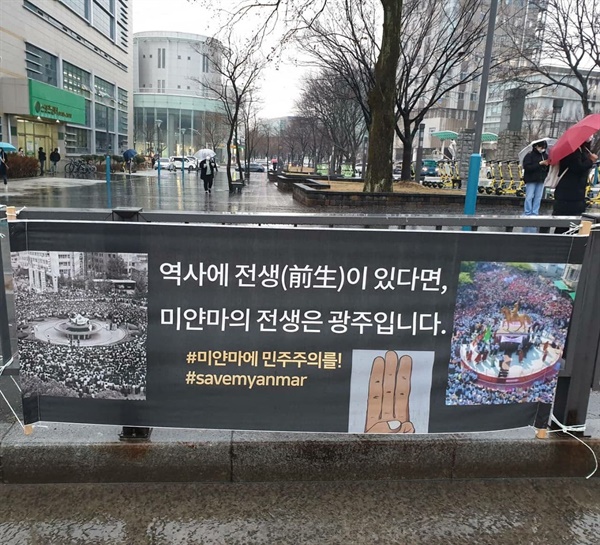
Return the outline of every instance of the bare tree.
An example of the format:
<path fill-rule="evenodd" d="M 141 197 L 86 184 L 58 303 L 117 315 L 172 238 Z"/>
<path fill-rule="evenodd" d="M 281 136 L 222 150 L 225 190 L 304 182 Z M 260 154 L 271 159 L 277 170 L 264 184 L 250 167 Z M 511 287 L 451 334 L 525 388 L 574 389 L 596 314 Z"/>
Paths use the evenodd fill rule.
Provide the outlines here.
<path fill-rule="evenodd" d="M 358 150 L 366 132 L 362 109 L 355 97 L 353 91 L 348 86 L 345 79 L 339 76 L 331 70 L 322 70 L 321 72 L 308 78 L 297 106 L 298 110 L 308 119 L 312 118 L 320 121 L 320 125 L 326 132 L 328 139 L 331 144 L 329 174 L 341 173 L 341 167 L 344 162 L 350 162 L 354 170 Z M 307 132 L 307 145 L 309 141 Z"/>
<path fill-rule="evenodd" d="M 550 135 L 551 122 L 552 116 L 552 111 L 547 108 L 543 108 L 533 103 L 525 104 L 522 129 L 523 127 L 523 135 L 527 141 L 531 142 L 537 139 L 546 137 Z"/>
<path fill-rule="evenodd" d="M 444 97 L 453 92 L 464 92 L 466 85 L 480 75 L 483 60 L 479 53 L 483 45 L 487 27 L 485 14 L 487 10 L 482 0 L 463 0 L 457 3 L 449 3 L 442 0 L 407 0 L 403 27 L 408 32 L 401 45 L 401 60 L 398 67 L 396 106 L 397 134 L 403 145 L 403 162 L 401 179 L 410 180 L 413 141 L 428 112 Z"/>
<path fill-rule="evenodd" d="M 134 141 L 139 143 L 140 142 L 144 142 L 144 153 L 150 153 L 154 149 L 156 142 L 156 126 L 152 123 L 134 123 Z"/>
<path fill-rule="evenodd" d="M 393 113 L 395 100 L 395 77 L 400 55 L 400 41 L 405 38 L 402 34 L 402 14 L 403 0 L 378 0 L 382 12 L 380 45 L 373 71 L 373 79 L 368 91 L 367 99 L 370 115 L 368 160 L 369 164 L 366 176 L 369 187 L 376 188 L 391 187 L 392 177 L 392 158 L 395 124 Z M 266 16 L 260 17 L 254 37 L 260 41 L 280 23 L 286 30 L 281 39 L 282 44 L 288 43 L 294 35 L 305 30 L 315 23 L 328 5 L 337 2 L 345 3 L 345 0 L 240 0 L 232 9 L 228 4 L 227 8 L 232 15 L 230 19 L 232 24 L 247 19 L 254 10 L 266 10 Z M 220 8 L 214 0 L 191 0 L 213 8 Z"/>
<path fill-rule="evenodd" d="M 193 78 L 210 91 L 221 103 L 228 126 L 228 131 L 226 144 L 227 170 L 227 178 L 230 189 L 232 188 L 233 176 L 232 167 L 242 174 L 238 132 L 242 117 L 243 108 L 255 91 L 259 77 L 266 61 L 259 51 L 260 43 L 254 39 L 248 40 L 237 40 L 230 34 L 225 36 L 225 42 L 214 39 L 208 39 L 208 45 L 220 53 L 211 59 L 211 67 L 220 77 L 219 82 L 208 82 Z M 236 151 L 232 157 L 232 149 Z"/>
<path fill-rule="evenodd" d="M 396 85 L 394 127 L 403 144 L 404 154 L 402 179 L 409 179 L 413 140 L 421 123 L 428 113 L 444 97 L 455 90 L 459 92 L 480 74 L 482 58 L 478 54 L 485 36 L 485 14 L 487 10 L 482 0 L 463 0 L 457 3 L 448 3 L 441 0 L 406 0 L 402 18 L 403 38 L 400 43 L 400 57 L 394 80 Z M 343 11 L 321 18 L 318 24 L 313 24 L 303 46 L 321 66 L 327 66 L 346 81 L 354 93 L 356 101 L 361 105 L 366 123 L 372 123 L 371 100 L 375 78 L 374 59 L 377 55 L 378 44 L 371 30 L 377 17 L 377 0 L 364 2 L 345 0 Z M 379 184 L 367 175 L 364 191 L 392 190 L 391 178 Z"/>
<path fill-rule="evenodd" d="M 249 176 L 249 165 L 256 152 L 262 138 L 262 135 L 259 129 L 260 125 L 257 109 L 257 102 L 251 92 L 242 106 L 241 117 L 244 133 L 244 149 L 245 153 L 244 157 L 245 169 L 247 176 Z"/>
<path fill-rule="evenodd" d="M 219 147 L 225 144 L 228 132 L 228 128 L 226 116 L 223 115 L 216 112 L 205 113 L 204 126 L 204 133 L 211 149 L 216 151 Z M 205 143 L 200 143 L 199 147 L 205 147 Z"/>
<path fill-rule="evenodd" d="M 533 11 L 535 16 L 529 19 L 527 28 L 519 32 L 507 35 L 510 41 L 510 54 L 520 62 L 505 64 L 504 77 L 526 86 L 530 90 L 561 87 L 568 89 L 580 98 L 584 116 L 590 114 L 597 106 L 597 95 L 599 82 L 600 58 L 600 43 L 597 38 L 600 15 L 600 5 L 596 2 L 589 2 L 578 0 L 535 0 L 529 9 Z"/>

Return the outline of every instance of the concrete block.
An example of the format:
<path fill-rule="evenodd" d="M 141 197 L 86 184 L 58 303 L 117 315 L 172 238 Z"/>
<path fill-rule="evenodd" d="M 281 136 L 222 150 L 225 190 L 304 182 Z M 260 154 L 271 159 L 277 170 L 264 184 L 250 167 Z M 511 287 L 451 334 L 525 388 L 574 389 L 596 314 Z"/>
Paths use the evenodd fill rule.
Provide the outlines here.
<path fill-rule="evenodd" d="M 234 432 L 232 447 L 232 481 L 299 481 L 322 480 L 393 480 L 433 478 L 431 479 L 451 478 L 454 449 L 454 442 L 451 436 L 445 436 L 444 440 L 423 436 L 404 436 L 319 434 L 258 433 Z"/>
<path fill-rule="evenodd" d="M 46 427 L 36 426 L 32 435 L 25 436 L 20 426 L 14 426 L 5 437 L 0 448 L 4 483 L 108 482 L 226 482 L 231 480 L 230 461 L 231 432 L 217 431 L 154 429 L 149 442 L 139 443 L 120 442 L 118 438 L 120 427 L 68 424 L 50 424 Z"/>

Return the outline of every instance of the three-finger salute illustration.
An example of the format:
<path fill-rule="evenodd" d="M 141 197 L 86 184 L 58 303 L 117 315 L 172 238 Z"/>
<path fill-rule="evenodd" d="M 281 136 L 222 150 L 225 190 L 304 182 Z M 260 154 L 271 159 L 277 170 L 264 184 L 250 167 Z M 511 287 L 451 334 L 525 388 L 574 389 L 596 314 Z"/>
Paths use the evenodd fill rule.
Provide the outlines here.
<path fill-rule="evenodd" d="M 372 365 L 369 383 L 365 429 L 365 433 L 414 433 L 415 429 L 410 420 L 409 401 L 411 385 L 412 367 L 412 357 L 405 355 L 399 357 L 395 351 L 387 351 L 384 359 L 380 356 L 375 358 Z"/>

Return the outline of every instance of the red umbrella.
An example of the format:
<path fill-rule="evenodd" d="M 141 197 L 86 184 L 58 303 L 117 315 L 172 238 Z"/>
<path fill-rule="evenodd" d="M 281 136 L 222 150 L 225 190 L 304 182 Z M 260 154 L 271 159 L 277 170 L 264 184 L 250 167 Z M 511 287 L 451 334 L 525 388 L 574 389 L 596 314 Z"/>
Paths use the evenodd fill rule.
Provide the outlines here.
<path fill-rule="evenodd" d="M 551 149 L 549 155 L 549 164 L 557 164 L 563 158 L 577 150 L 581 145 L 587 141 L 590 136 L 600 130 L 600 114 L 590 114 L 580 121 L 566 130 Z"/>

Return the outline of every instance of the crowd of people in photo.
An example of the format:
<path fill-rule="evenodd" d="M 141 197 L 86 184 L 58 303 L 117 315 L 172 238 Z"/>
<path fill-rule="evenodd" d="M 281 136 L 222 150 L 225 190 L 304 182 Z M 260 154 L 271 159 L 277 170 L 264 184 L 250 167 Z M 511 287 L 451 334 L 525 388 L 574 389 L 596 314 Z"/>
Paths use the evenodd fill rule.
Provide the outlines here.
<path fill-rule="evenodd" d="M 503 387 L 494 388 L 483 386 L 477 372 L 501 378 L 511 376 L 511 367 L 526 376 L 553 366 L 564 347 L 572 308 L 572 300 L 560 294 L 550 279 L 535 271 L 497 263 L 477 263 L 472 274 L 472 283 L 464 282 L 459 287 L 455 312 L 446 402 L 450 405 L 497 404 L 551 400 L 555 389 L 556 373 L 551 373 L 527 386 Z M 507 321 L 507 312 L 515 317 L 519 314 L 521 321 Z"/>
<path fill-rule="evenodd" d="M 16 291 L 16 307 L 18 312 L 19 352 L 22 379 L 25 386 L 24 395 L 51 391 L 60 384 L 60 395 L 76 397 L 100 397 L 141 399 L 145 397 L 146 375 L 147 298 L 135 298 L 118 292 L 106 293 L 82 288 L 70 289 L 60 289 L 56 292 L 37 293 L 24 288 Z M 123 327 L 128 333 L 122 341 L 107 345 L 89 345 L 67 341 L 63 343 L 41 340 L 34 335 L 35 326 L 44 319 L 59 318 L 69 319 L 77 315 L 93 320 L 105 322 L 110 328 Z M 36 391 L 26 391 L 28 385 Z"/>
<path fill-rule="evenodd" d="M 21 376 L 37 379 L 35 383 L 39 389 L 39 382 L 48 384 L 57 383 L 66 387 L 66 391 L 60 393 L 69 397 L 118 397 L 140 399 L 145 398 L 146 382 L 146 355 L 145 338 L 140 335 L 122 343 L 107 346 L 79 347 L 46 343 L 40 350 L 40 342 L 25 339 L 20 341 L 19 350 L 21 366 Z M 44 391 L 24 391 L 25 396 L 36 393 L 44 395 Z M 105 395 L 109 390 L 113 395 Z"/>
<path fill-rule="evenodd" d="M 56 292 L 49 292 L 37 293 L 26 289 L 17 289 L 16 296 L 16 302 L 18 310 L 18 327 L 26 327 L 34 321 L 52 317 L 68 317 L 79 314 L 90 319 L 106 321 L 117 326 L 128 323 L 133 324 L 141 328 L 147 325 L 147 298 L 136 299 L 114 292 L 110 294 L 102 294 L 95 290 L 79 288 L 75 289 L 60 289 Z"/>

